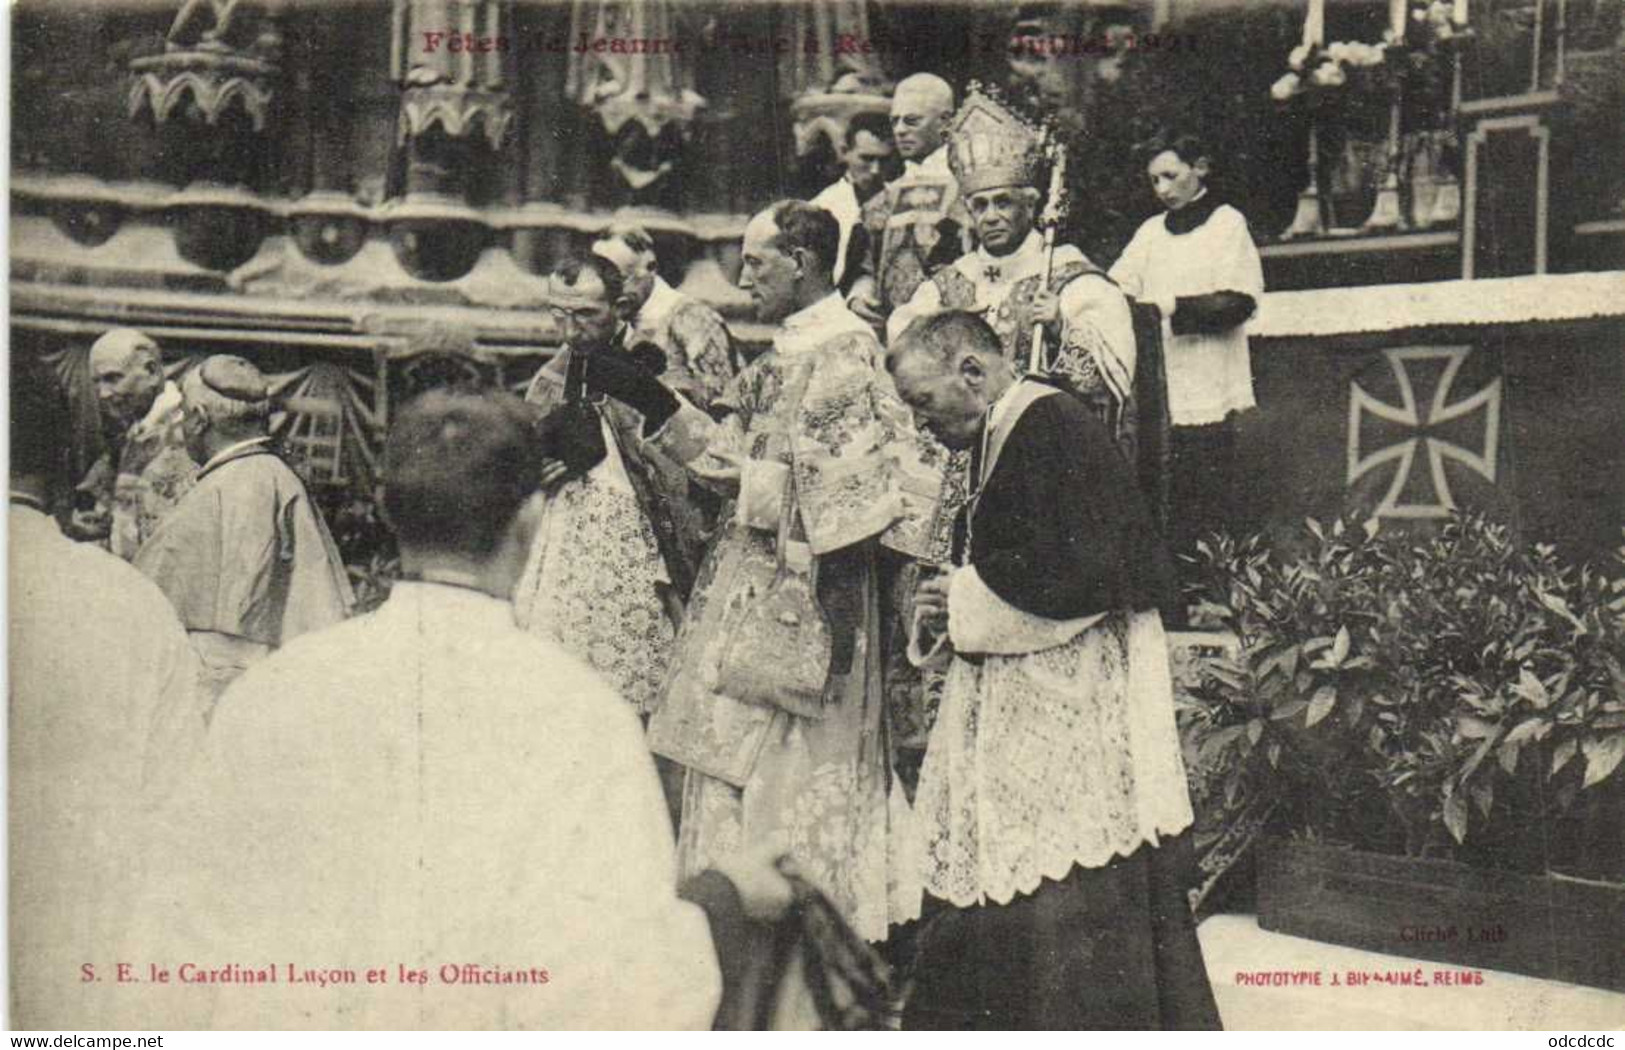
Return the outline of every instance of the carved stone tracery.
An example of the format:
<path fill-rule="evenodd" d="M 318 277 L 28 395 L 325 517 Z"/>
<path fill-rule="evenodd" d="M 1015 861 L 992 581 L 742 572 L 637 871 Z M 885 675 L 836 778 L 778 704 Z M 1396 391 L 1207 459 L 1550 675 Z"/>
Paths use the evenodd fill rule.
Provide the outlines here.
<path fill-rule="evenodd" d="M 185 0 L 170 27 L 162 54 L 133 58 L 129 65 L 135 77 L 127 105 L 132 119 L 149 110 L 155 124 L 164 124 L 178 113 L 189 122 L 216 126 L 235 107 L 245 115 L 256 134 L 265 130 L 280 69 L 282 39 L 270 4 L 244 0 Z"/>
<path fill-rule="evenodd" d="M 502 0 L 394 0 L 391 74 L 402 90 L 396 136 L 405 149 L 404 195 L 390 205 L 390 241 L 399 264 L 418 279 L 440 282 L 453 281 L 469 274 L 490 240 L 468 206 L 467 192 L 475 168 L 491 164 L 505 142 L 512 119 L 507 69 L 515 43 L 511 38 L 509 4 Z"/>
<path fill-rule="evenodd" d="M 519 44 L 511 36 L 510 6 L 502 0 L 394 0 L 390 75 L 403 89 L 397 131 L 401 143 L 422 139 L 435 128 L 452 140 L 472 138 L 477 127 L 493 152 L 502 148 L 513 119 L 506 68 Z"/>
<path fill-rule="evenodd" d="M 849 123 L 858 113 L 888 113 L 893 86 L 875 52 L 865 0 L 806 0 L 783 9 L 785 35 L 794 45 L 780 59 L 779 79 L 786 96 L 790 99 L 795 155 L 804 166 L 826 152 L 826 163 L 840 157 Z M 831 168 L 820 181 L 833 177 L 838 169 Z"/>
<path fill-rule="evenodd" d="M 566 90 L 573 102 L 595 113 L 614 145 L 610 168 L 634 194 L 657 195 L 659 183 L 675 170 L 692 123 L 707 101 L 693 89 L 696 83 L 692 43 L 681 36 L 674 4 L 669 0 L 584 0 L 575 6 L 570 31 L 571 40 L 646 42 L 633 53 L 608 50 L 569 53 Z"/>

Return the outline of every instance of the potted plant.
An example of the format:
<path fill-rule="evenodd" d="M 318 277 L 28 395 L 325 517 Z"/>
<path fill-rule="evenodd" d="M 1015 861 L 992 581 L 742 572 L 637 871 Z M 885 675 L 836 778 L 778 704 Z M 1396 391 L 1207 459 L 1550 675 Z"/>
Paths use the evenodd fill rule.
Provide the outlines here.
<path fill-rule="evenodd" d="M 1203 612 L 1240 640 L 1234 657 L 1210 657 L 1178 703 L 1211 870 L 1250 844 L 1265 844 L 1258 854 L 1260 923 L 1270 928 L 1398 954 L 1460 962 L 1625 989 L 1625 963 L 1617 949 L 1625 930 L 1625 838 L 1619 818 L 1625 744 L 1625 582 L 1587 568 L 1564 566 L 1549 546 L 1518 546 L 1505 527 L 1479 516 L 1457 516 L 1433 533 L 1383 533 L 1373 524 L 1310 522 L 1286 552 L 1271 551 L 1261 539 L 1212 538 L 1200 545 Z"/>

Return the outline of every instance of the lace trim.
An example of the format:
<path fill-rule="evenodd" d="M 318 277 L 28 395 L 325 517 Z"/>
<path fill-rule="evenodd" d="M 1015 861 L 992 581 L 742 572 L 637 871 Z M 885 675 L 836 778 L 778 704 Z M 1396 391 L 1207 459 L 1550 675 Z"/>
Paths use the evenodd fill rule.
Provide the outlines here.
<path fill-rule="evenodd" d="M 915 806 L 927 843 L 922 878 L 928 892 L 962 908 L 990 900 L 1001 904 L 1036 889 L 1043 878 L 1063 879 L 1074 865 L 1098 867 L 1189 826 L 1193 820 L 1174 720 L 1165 636 L 1156 613 L 1114 614 L 1064 645 L 1019 657 L 991 656 L 979 664 L 957 659 L 949 672 L 945 698 L 932 734 Z"/>
<path fill-rule="evenodd" d="M 676 634 L 660 592 L 664 566 L 650 525 L 632 493 L 590 475 L 563 485 L 550 501 L 514 597 L 515 622 L 526 631 L 556 639 L 568 651 L 588 662 L 637 710 L 646 714 L 658 708 Z"/>

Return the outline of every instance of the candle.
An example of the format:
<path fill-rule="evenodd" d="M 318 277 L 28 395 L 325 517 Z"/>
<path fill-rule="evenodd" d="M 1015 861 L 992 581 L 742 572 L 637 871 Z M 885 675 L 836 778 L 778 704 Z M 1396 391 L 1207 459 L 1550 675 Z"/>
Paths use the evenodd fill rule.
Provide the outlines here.
<path fill-rule="evenodd" d="M 1303 43 L 1309 46 L 1316 46 L 1324 43 L 1324 28 L 1325 0 L 1309 0 L 1309 5 L 1304 26 Z"/>
<path fill-rule="evenodd" d="M 1468 20 L 1468 0 L 1453 0 L 1452 15 L 1452 20 L 1457 26 L 1465 25 Z"/>
<path fill-rule="evenodd" d="M 1408 11 L 1408 0 L 1389 0 L 1389 27 L 1396 38 L 1403 38 L 1406 31 L 1406 22 Z"/>

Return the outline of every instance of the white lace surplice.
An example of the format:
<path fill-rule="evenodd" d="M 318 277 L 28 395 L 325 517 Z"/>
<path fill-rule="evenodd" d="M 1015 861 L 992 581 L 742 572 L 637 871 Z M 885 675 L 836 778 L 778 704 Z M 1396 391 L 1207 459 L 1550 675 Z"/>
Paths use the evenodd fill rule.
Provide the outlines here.
<path fill-rule="evenodd" d="M 1157 612 L 1110 615 L 1060 645 L 1018 655 L 989 655 L 979 664 L 955 658 L 923 767 L 914 810 L 926 833 L 925 884 L 926 891 L 961 908 L 991 900 L 1001 904 L 1036 889 L 1043 878 L 1064 879 L 1073 866 L 1098 867 L 1189 826 L 1193 819 L 1175 727 L 1164 633 Z"/>

